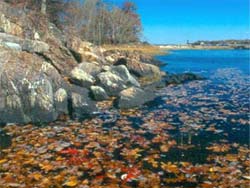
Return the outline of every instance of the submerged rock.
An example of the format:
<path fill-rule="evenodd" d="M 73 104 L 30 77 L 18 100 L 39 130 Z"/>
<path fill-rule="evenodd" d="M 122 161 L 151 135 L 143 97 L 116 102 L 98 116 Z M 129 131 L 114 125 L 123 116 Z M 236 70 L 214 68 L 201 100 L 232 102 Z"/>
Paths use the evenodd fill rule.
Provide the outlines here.
<path fill-rule="evenodd" d="M 155 96 L 153 92 L 148 90 L 146 91 L 140 88 L 136 87 L 131 87 L 129 88 L 124 90 L 120 92 L 118 99 L 115 101 L 114 105 L 119 108 L 130 108 L 137 107 L 146 103 L 153 100 L 155 97 Z"/>
<path fill-rule="evenodd" d="M 185 73 L 181 74 L 166 74 L 163 78 L 164 81 L 166 85 L 175 84 L 180 84 L 185 83 L 189 81 L 198 80 L 203 80 L 204 78 L 198 75 L 191 73 Z"/>

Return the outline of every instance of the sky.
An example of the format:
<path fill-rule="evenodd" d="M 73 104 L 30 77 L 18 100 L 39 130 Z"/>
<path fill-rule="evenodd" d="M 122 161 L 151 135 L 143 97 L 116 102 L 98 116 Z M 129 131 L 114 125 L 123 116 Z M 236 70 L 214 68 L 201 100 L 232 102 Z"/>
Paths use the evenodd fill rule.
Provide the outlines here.
<path fill-rule="evenodd" d="M 233 39 L 250 39 L 250 31 L 249 0 L 133 0 L 137 5 L 139 15 L 140 14 L 143 26 L 143 34 L 142 39 L 154 44 L 182 44 L 188 41 L 193 42 L 199 40 L 210 40 Z M 112 0 L 116 2 L 121 0 Z"/>

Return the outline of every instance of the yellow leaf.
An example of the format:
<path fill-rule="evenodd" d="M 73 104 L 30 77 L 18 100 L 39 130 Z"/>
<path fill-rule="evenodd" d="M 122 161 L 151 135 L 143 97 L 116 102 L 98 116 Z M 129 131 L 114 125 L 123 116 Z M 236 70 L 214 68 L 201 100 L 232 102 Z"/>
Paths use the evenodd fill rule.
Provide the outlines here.
<path fill-rule="evenodd" d="M 62 181 L 63 179 L 64 181 L 64 177 L 63 176 L 59 174 L 59 175 L 53 177 L 54 180 L 58 182 Z"/>
<path fill-rule="evenodd" d="M 39 173 L 34 173 L 30 175 L 32 176 L 31 177 L 37 181 L 39 181 L 43 176 Z"/>
<path fill-rule="evenodd" d="M 61 161 L 66 160 L 60 156 L 56 158 L 56 161 Z"/>
<path fill-rule="evenodd" d="M 77 178 L 73 176 L 74 177 L 70 177 L 68 181 L 63 184 L 64 185 L 69 187 L 73 187 L 77 185 L 78 183 Z"/>
<path fill-rule="evenodd" d="M 1 161 L 0 159 L 0 164 L 7 162 L 7 159 L 2 159 Z"/>
<path fill-rule="evenodd" d="M 168 152 L 169 150 L 169 146 L 167 145 L 161 145 L 160 148 L 161 152 Z"/>
<path fill-rule="evenodd" d="M 39 167 L 40 165 L 41 169 L 45 170 L 47 172 L 53 169 L 53 166 L 49 164 L 40 164 Z"/>

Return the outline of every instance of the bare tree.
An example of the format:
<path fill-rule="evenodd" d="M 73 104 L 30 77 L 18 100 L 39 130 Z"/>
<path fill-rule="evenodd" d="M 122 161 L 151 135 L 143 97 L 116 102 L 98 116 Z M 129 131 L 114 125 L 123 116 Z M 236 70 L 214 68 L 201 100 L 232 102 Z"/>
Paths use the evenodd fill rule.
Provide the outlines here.
<path fill-rule="evenodd" d="M 4 0 L 7 2 L 11 3 L 16 6 L 21 6 L 25 7 L 29 9 L 35 10 L 35 13 L 40 14 L 44 18 L 48 18 L 50 22 L 55 23 L 59 28 L 63 29 L 66 34 L 71 35 L 76 35 L 81 38 L 97 44 L 110 43 L 116 44 L 121 43 L 130 43 L 139 41 L 140 37 L 141 27 L 141 23 L 140 18 L 137 12 L 135 4 L 129 1 L 125 1 L 123 5 L 119 7 L 111 3 L 108 4 L 105 0 Z M 37 15 L 36 18 L 40 18 Z"/>
<path fill-rule="evenodd" d="M 45 3 L 47 3 L 46 0 L 42 0 L 41 7 L 41 13 L 45 15 L 46 15 L 47 4 Z"/>

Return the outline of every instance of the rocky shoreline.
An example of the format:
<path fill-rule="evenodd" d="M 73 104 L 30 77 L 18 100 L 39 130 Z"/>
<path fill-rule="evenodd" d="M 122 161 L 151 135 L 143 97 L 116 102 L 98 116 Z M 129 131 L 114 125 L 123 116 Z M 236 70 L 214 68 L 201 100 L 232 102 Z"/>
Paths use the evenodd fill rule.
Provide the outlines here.
<path fill-rule="evenodd" d="M 24 11 L 19 11 L 5 3 L 0 2 L 0 10 L 2 14 L 0 20 L 0 65 L 1 69 L 0 74 L 0 124 L 13 123 L 18 123 L 22 124 L 29 123 L 50 122 L 55 120 L 62 116 L 69 116 L 74 119 L 81 119 L 98 111 L 95 101 L 102 101 L 114 96 L 116 99 L 116 105 L 120 108 L 127 108 L 141 105 L 154 97 L 146 97 L 140 100 L 136 100 L 140 94 L 147 96 L 147 92 L 141 84 L 140 79 L 146 80 L 150 83 L 160 81 L 161 77 L 160 68 L 147 62 L 151 62 L 152 58 L 144 56 L 138 53 L 128 54 L 117 51 L 107 51 L 86 41 L 82 41 L 78 38 L 74 36 L 67 37 L 54 25 L 45 20 L 44 24 L 35 27 Z M 121 59 L 126 59 L 127 65 L 119 65 L 118 63 Z M 136 101 L 136 105 L 132 103 L 130 101 Z"/>
<path fill-rule="evenodd" d="M 131 108 L 139 106 L 154 99 L 156 86 L 161 82 L 164 74 L 160 70 L 158 66 L 162 63 L 148 55 L 143 54 L 139 52 L 129 52 L 117 50 L 107 50 L 80 39 L 74 36 L 67 37 L 54 25 L 45 20 L 43 24 L 35 26 L 24 11 L 19 11 L 5 3 L 0 2 L 0 11 L 2 14 L 0 18 L 0 94 L 0 124 L 15 123 L 21 124 L 32 123 L 43 123 L 55 121 L 62 116 L 66 116 L 72 119 L 81 119 L 87 116 L 94 114 L 99 111 L 95 101 L 104 101 L 111 97 L 115 97 L 114 106 L 118 108 Z M 182 80 L 181 83 L 187 78 L 181 77 L 173 79 L 173 76 L 164 76 L 164 82 L 169 83 L 166 79 L 171 80 L 179 83 L 176 79 Z"/>

